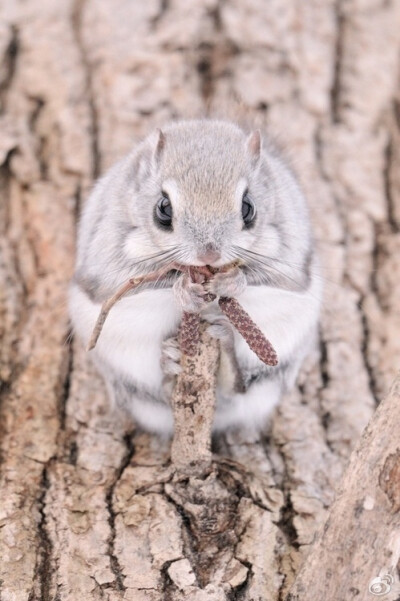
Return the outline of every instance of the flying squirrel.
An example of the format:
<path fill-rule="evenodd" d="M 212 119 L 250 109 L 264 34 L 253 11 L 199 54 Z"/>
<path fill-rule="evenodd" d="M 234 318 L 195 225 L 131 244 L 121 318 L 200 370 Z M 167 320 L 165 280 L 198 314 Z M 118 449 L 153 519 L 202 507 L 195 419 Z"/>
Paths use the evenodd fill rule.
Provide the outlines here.
<path fill-rule="evenodd" d="M 220 361 L 218 366 L 214 431 L 240 427 L 262 429 L 284 391 L 293 387 L 302 362 L 315 343 L 322 295 L 319 267 L 306 200 L 291 170 L 259 129 L 250 133 L 231 122 L 208 119 L 172 122 L 153 132 L 98 180 L 83 209 L 79 226 L 76 267 L 69 291 L 69 308 L 73 329 L 84 342 L 88 342 L 103 302 L 131 277 L 146 274 L 174 263 L 190 266 L 205 266 L 217 271 L 211 280 L 204 283 L 192 280 L 189 275 L 172 269 L 161 280 L 145 284 L 133 294 L 123 297 L 109 314 L 95 349 L 90 353 L 98 370 L 105 380 L 111 401 L 128 411 L 142 428 L 165 435 L 173 433 L 173 418 L 169 403 L 173 381 L 180 369 L 180 350 L 176 337 L 183 312 L 197 313 L 209 323 L 208 332 L 220 341 Z M 217 299 L 222 297 L 236 298 L 275 348 L 280 361 L 276 367 L 264 365 L 219 309 Z M 236 261 L 234 270 L 217 269 Z M 209 303 L 210 293 L 217 301 Z"/>

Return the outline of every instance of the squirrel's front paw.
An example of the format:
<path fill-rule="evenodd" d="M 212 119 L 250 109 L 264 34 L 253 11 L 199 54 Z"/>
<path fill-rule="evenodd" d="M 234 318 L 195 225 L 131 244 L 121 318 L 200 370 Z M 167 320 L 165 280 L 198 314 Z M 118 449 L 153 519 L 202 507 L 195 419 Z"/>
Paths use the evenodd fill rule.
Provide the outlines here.
<path fill-rule="evenodd" d="M 234 345 L 234 335 L 232 326 L 227 318 L 223 315 L 207 315 L 206 318 L 210 325 L 208 326 L 207 331 L 212 337 L 218 339 L 220 342 L 222 347 L 226 349 L 233 349 Z"/>
<path fill-rule="evenodd" d="M 208 291 L 219 297 L 230 297 L 235 298 L 245 291 L 247 283 L 245 273 L 238 267 L 228 270 L 230 271 L 216 273 L 213 277 L 205 286 Z"/>
<path fill-rule="evenodd" d="M 188 274 L 183 274 L 174 284 L 173 289 L 176 300 L 183 311 L 191 313 L 197 313 L 207 305 L 207 301 L 203 298 L 206 292 L 202 284 L 193 282 Z"/>
<path fill-rule="evenodd" d="M 182 369 L 180 364 L 181 356 L 181 351 L 176 337 L 172 337 L 163 341 L 161 349 L 161 366 L 164 376 L 175 376 L 181 373 Z"/>

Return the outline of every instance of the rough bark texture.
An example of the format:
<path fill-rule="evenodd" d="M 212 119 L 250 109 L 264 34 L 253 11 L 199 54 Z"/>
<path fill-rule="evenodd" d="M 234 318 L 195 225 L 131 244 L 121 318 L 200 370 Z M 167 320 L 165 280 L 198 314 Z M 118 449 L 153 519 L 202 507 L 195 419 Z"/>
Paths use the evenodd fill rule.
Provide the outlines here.
<path fill-rule="evenodd" d="M 359 597 L 374 571 L 383 580 L 385 574 L 391 574 L 395 581 L 387 583 L 394 586 L 373 589 L 379 591 L 386 591 L 385 601 L 396 601 L 400 595 L 400 588 L 396 575 L 396 569 L 400 561 L 400 450 L 399 439 L 400 409 L 400 378 L 398 376 L 389 395 L 380 405 L 352 455 L 346 472 L 322 534 L 310 552 L 290 594 L 288 600 L 329 601 Z M 376 571 L 377 565 L 382 567 Z"/>
<path fill-rule="evenodd" d="M 335 491 L 354 445 L 394 377 L 400 357 L 400 119 L 398 75 L 400 0 L 269 0 L 149 0 L 145 2 L 122 0 L 9 1 L 0 6 L 0 163 L 0 368 L 1 386 L 0 601 L 69 600 L 228 600 L 281 601 L 287 594 L 334 499 Z M 104 387 L 78 342 L 71 343 L 66 310 L 66 285 L 72 272 L 76 217 L 94 179 L 131 146 L 133 140 L 172 117 L 200 115 L 210 105 L 222 115 L 233 97 L 241 100 L 251 116 L 268 125 L 288 152 L 308 196 L 323 266 L 325 293 L 320 349 L 303 369 L 297 389 L 283 400 L 268 431 L 258 437 L 243 434 L 220 437 L 214 442 L 220 458 L 205 477 L 176 480 L 170 470 L 168 444 L 138 432 L 125 417 L 109 411 Z M 385 568 L 376 549 L 376 568 L 349 591 L 343 591 L 336 572 L 331 578 L 332 599 L 372 600 L 367 583 Z M 398 513 L 398 467 L 394 442 L 380 483 Z"/>

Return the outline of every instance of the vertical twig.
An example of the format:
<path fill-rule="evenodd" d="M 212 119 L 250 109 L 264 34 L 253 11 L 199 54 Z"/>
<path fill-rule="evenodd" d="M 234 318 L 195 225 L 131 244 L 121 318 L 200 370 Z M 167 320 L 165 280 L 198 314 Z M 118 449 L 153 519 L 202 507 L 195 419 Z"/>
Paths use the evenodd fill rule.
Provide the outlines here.
<path fill-rule="evenodd" d="M 219 343 L 206 332 L 207 323 L 201 322 L 199 329 L 199 340 L 195 354 L 182 353 L 182 371 L 178 376 L 171 400 L 171 405 L 174 416 L 174 436 L 171 449 L 171 458 L 174 465 L 179 472 L 195 475 L 204 472 L 211 463 L 211 433 L 214 416 L 215 404 L 216 376 L 219 357 Z"/>

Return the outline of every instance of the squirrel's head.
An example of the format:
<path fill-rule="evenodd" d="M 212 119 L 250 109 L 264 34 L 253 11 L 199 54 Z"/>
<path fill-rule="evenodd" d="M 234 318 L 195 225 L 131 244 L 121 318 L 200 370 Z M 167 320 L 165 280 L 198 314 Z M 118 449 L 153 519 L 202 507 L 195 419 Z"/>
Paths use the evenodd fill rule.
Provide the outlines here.
<path fill-rule="evenodd" d="M 210 265 L 219 267 L 237 258 L 244 258 L 244 253 L 255 253 L 260 256 L 277 257 L 282 243 L 282 234 L 279 204 L 287 186 L 287 169 L 281 166 L 282 174 L 278 173 L 281 162 L 264 149 L 260 132 L 246 133 L 233 123 L 211 120 L 176 122 L 151 134 L 138 148 L 132 156 L 129 166 L 129 194 L 126 198 L 130 218 L 134 227 L 124 250 L 133 258 L 154 254 L 163 263 L 175 261 L 189 265 Z"/>

